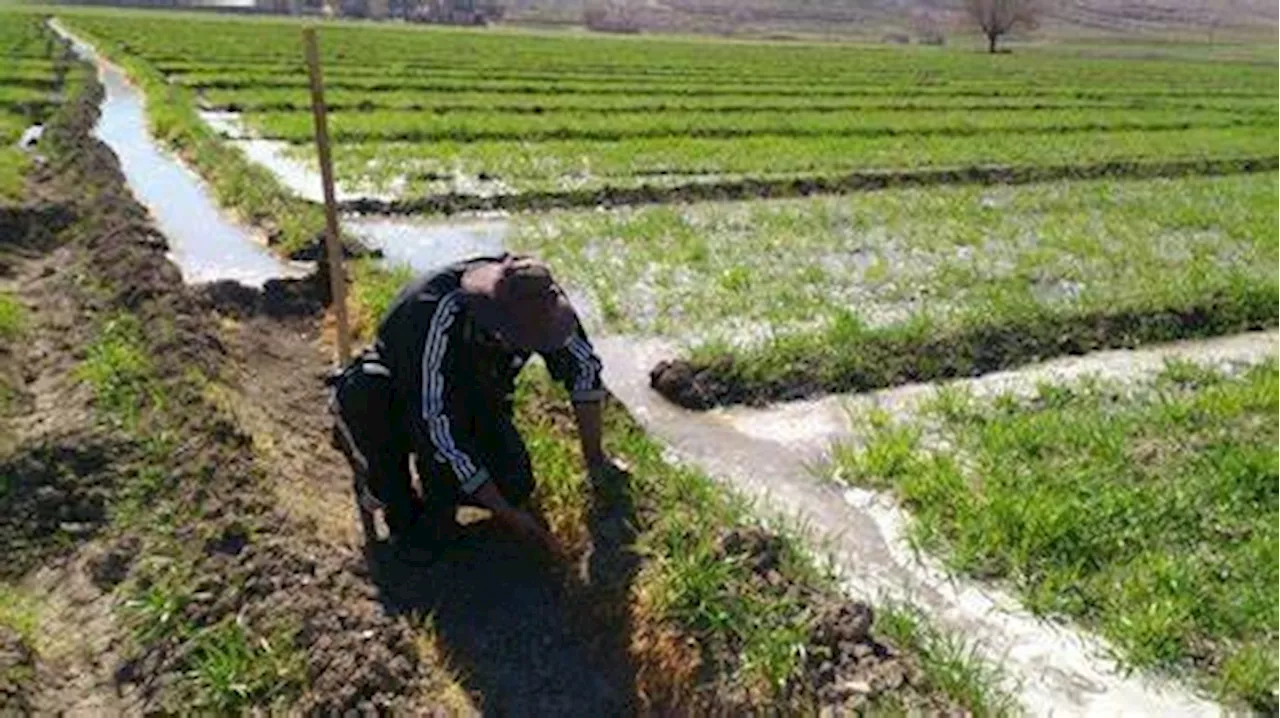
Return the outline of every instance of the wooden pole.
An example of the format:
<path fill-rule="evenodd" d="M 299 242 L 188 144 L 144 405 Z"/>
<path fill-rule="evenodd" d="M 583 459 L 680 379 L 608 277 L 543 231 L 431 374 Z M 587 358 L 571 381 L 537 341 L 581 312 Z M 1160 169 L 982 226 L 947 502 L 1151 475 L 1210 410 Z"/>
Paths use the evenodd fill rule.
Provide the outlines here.
<path fill-rule="evenodd" d="M 350 342 L 346 301 L 346 284 L 336 207 L 322 77 L 315 28 L 306 26 L 303 30 L 303 39 L 309 72 L 311 97 L 315 129 L 315 137 L 322 181 L 326 222 L 326 253 L 328 257 L 331 293 L 337 326 L 338 359 L 340 365 L 345 365 L 350 356 Z"/>

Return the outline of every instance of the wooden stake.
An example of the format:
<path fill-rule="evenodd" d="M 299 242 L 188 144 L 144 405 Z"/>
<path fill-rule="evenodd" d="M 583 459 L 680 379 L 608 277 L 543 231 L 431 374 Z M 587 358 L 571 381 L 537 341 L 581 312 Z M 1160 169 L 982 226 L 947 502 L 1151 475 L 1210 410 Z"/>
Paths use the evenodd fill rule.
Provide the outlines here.
<path fill-rule="evenodd" d="M 350 356 L 350 341 L 346 301 L 346 285 L 335 198 L 326 114 L 323 93 L 323 84 L 315 28 L 306 26 L 303 30 L 303 40 L 310 78 L 310 87 L 315 129 L 315 137 L 322 181 L 326 222 L 326 253 L 328 257 L 331 291 L 337 326 L 338 359 L 340 365 L 345 365 Z"/>

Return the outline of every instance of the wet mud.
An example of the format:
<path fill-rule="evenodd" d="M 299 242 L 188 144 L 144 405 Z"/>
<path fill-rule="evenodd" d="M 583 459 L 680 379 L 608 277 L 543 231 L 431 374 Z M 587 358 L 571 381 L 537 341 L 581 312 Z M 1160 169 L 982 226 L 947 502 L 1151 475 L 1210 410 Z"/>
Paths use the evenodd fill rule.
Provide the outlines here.
<path fill-rule="evenodd" d="M 756 406 L 826 394 L 867 391 L 900 385 L 983 375 L 1058 356 L 1080 355 L 1104 349 L 1133 348 L 1152 343 L 1223 335 L 1275 326 L 1279 314 L 1275 290 L 1242 291 L 1240 296 L 1220 296 L 1185 307 L 1137 312 L 1098 313 L 1058 318 L 1045 316 L 1025 322 L 976 327 L 970 330 L 916 338 L 897 336 L 867 339 L 845 356 L 831 357 L 829 351 L 795 358 L 780 372 L 769 377 L 753 371 L 752 358 L 727 355 L 705 362 L 666 358 L 654 365 L 649 374 L 650 387 L 682 408 L 704 410 L 723 405 L 743 404 Z"/>

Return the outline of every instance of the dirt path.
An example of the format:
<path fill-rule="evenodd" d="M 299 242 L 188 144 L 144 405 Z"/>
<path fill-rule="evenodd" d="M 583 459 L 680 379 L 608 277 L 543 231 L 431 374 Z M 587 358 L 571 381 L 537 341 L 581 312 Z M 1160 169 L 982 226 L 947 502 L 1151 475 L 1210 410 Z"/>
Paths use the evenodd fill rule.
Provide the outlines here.
<path fill-rule="evenodd" d="M 609 387 L 650 431 L 669 445 L 679 456 L 779 514 L 804 521 L 835 559 L 851 594 L 872 599 L 884 595 L 908 600 L 924 608 L 940 624 L 975 642 L 986 657 L 1004 664 L 1016 684 L 1008 687 L 1032 713 L 1062 715 L 1132 714 L 1207 715 L 1219 713 L 1218 707 L 1169 682 L 1116 674 L 1100 640 L 1067 627 L 1054 626 L 1029 615 L 1012 596 L 985 586 L 948 577 L 935 565 L 919 562 L 902 540 L 903 514 L 886 498 L 867 491 L 843 491 L 812 474 L 833 440 L 855 440 L 846 411 L 877 406 L 903 416 L 938 389 L 937 385 L 908 386 L 854 397 L 830 397 L 760 410 L 738 409 L 699 413 L 683 411 L 649 389 L 649 368 L 671 351 L 662 343 L 613 338 L 597 340 Z M 1068 381 L 1090 374 L 1127 381 L 1155 374 L 1170 357 L 1207 363 L 1254 362 L 1275 356 L 1279 333 L 1271 331 L 1129 351 L 1101 352 L 956 382 L 978 393 L 1033 390 L 1040 381 Z"/>
<path fill-rule="evenodd" d="M 0 472 L 11 485 L 35 489 L 31 503 L 8 507 L 22 512 L 4 523 L 5 566 L 0 578 L 16 581 L 17 592 L 33 607 L 40 628 L 25 650 L 34 681 L 18 707 L 43 715 L 118 715 L 137 711 L 136 699 L 116 686 L 114 671 L 120 634 L 109 588 L 94 576 L 107 542 L 96 538 L 106 519 L 94 484 L 105 481 L 100 473 L 109 461 L 116 443 L 94 425 L 85 388 L 73 378 L 75 338 L 80 311 L 65 289 L 74 261 L 67 247 L 49 248 L 48 228 L 32 227 L 29 232 L 6 234 L 1 250 L 0 290 L 15 297 L 25 309 L 28 322 L 13 355 L 4 357 L 18 368 L 22 387 L 13 416 L 0 417 L 14 452 L 4 457 Z M 62 546 L 48 540 L 60 536 Z M 0 672 L 13 668 L 0 664 Z M 64 544 L 75 546 L 69 554 Z"/>

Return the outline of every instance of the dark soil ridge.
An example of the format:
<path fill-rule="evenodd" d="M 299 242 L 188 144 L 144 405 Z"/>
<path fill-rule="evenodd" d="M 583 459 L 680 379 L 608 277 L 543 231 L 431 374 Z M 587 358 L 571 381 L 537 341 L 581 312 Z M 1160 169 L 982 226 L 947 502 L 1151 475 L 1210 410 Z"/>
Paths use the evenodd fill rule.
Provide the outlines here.
<path fill-rule="evenodd" d="M 185 688 L 203 629 L 233 621 L 252 636 L 285 636 L 302 661 L 296 708 L 305 713 L 375 712 L 413 706 L 421 661 L 407 622 L 384 614 L 358 554 L 338 551 L 314 552 L 305 527 L 293 525 L 272 506 L 249 439 L 210 404 L 190 373 L 217 378 L 225 358 L 206 299 L 182 284 L 180 273 L 165 257 L 165 242 L 148 223 L 146 213 L 128 193 L 115 156 L 91 135 L 103 89 L 91 81 L 82 94 L 65 105 L 45 134 L 55 160 L 38 178 L 45 194 L 64 196 L 75 221 L 62 235 L 75 261 L 52 269 L 51 281 L 61 282 L 80 316 L 70 333 L 73 346 L 89 341 L 100 318 L 124 311 L 142 323 L 147 349 L 167 402 L 154 421 L 181 441 L 163 459 L 155 459 L 147 443 L 115 432 L 102 452 L 78 436 L 74 426 L 64 440 L 22 449 L 9 463 L 18 485 L 33 490 L 11 499 L 31 503 L 30 509 L 6 506 L 0 520 L 10 533 L 33 527 L 31 540 L 47 535 L 50 521 L 78 541 L 53 542 L 60 551 L 75 551 L 80 537 L 68 529 L 63 505 L 35 483 L 75 497 L 70 524 L 89 526 L 83 536 L 97 535 L 112 558 L 95 575 L 107 591 L 118 585 L 140 590 L 166 577 L 154 567 L 165 563 L 181 572 L 186 597 L 173 620 L 189 627 L 138 645 L 123 639 L 128 654 L 116 673 L 117 686 L 139 696 L 142 712 L 170 712 L 191 698 Z M 134 471 L 119 456 L 148 456 L 162 475 L 162 486 L 149 494 L 147 508 L 181 507 L 186 517 L 172 524 L 115 526 L 100 521 Z M 53 560 L 42 550 L 27 555 L 38 561 Z"/>
<path fill-rule="evenodd" d="M 798 89 L 790 85 L 766 86 L 753 85 L 713 86 L 681 84 L 638 87 L 617 85 L 588 88 L 570 83 L 556 85 L 536 83 L 478 88 L 464 81 L 438 81 L 416 82 L 399 79 L 370 82 L 351 82 L 339 77 L 327 78 L 325 84 L 327 90 L 453 92 L 464 90 L 496 94 L 585 95 L 622 95 L 635 96 L 654 95 L 721 96 L 725 95 L 832 97 L 885 96 L 889 91 L 834 87 L 830 89 Z M 895 96 L 915 96 L 920 95 L 964 97 L 1031 96 L 1071 97 L 1080 99 L 1113 98 L 1118 94 L 1086 89 L 1028 92 L 1026 88 L 948 88 L 944 91 L 921 90 L 922 86 L 907 85 L 893 88 Z M 178 80 L 177 84 L 194 89 L 308 89 L 307 81 L 278 79 L 274 76 L 250 79 L 240 77 L 207 79 L 192 83 Z M 1230 99 L 1268 99 L 1267 95 L 1255 92 L 1153 89 L 1125 89 L 1124 96 L 1187 97 Z"/>
<path fill-rule="evenodd" d="M 956 168 L 856 172 L 841 176 L 730 180 L 669 186 L 607 187 L 594 190 L 537 191 L 489 196 L 454 193 L 399 200 L 364 198 L 339 203 L 342 212 L 391 215 L 434 214 L 449 215 L 467 212 L 506 211 L 510 212 L 543 211 L 577 208 L 634 206 L 658 204 L 790 198 L 846 194 L 887 189 L 949 185 L 1013 185 L 1065 180 L 1084 180 L 1109 178 L 1144 179 L 1231 175 L 1275 171 L 1280 165 L 1280 156 L 1160 161 L 1115 161 L 1078 165 L 1012 166 L 975 166 Z"/>
<path fill-rule="evenodd" d="M 452 142 L 519 141 L 538 142 L 561 141 L 622 141 L 636 139 L 696 138 L 700 139 L 840 137 L 846 138 L 923 137 L 969 137 L 992 135 L 1053 134 L 1140 131 L 1160 132 L 1199 129 L 1226 129 L 1236 127 L 1269 126 L 1275 122 L 1273 116 L 1270 123 L 1258 118 L 1243 118 L 1214 122 L 1169 121 L 1159 122 L 1128 121 L 1000 127 L 964 127 L 902 128 L 891 126 L 828 128 L 784 127 L 767 128 L 725 127 L 654 128 L 581 130 L 568 127 L 549 129 L 477 130 L 464 128 L 387 132 L 334 129 L 333 138 L 337 142 L 364 143 L 378 141 L 411 142 Z M 266 132 L 259 135 L 264 139 L 307 144 L 296 137 Z"/>
<path fill-rule="evenodd" d="M 1275 284 L 1268 288 L 1252 288 L 1232 296 L 1221 294 L 1194 301 L 1185 306 L 1097 312 L 1067 317 L 1046 316 L 967 328 L 925 337 L 875 336 L 847 349 L 849 354 L 828 358 L 799 354 L 778 371 L 755 371 L 752 355 L 726 356 L 704 362 L 679 359 L 660 362 L 650 372 L 650 386 L 672 402 L 687 409 L 704 410 L 718 406 L 740 404 L 760 406 L 772 402 L 797 400 L 824 394 L 868 391 L 906 384 L 970 377 L 1012 368 L 1056 356 L 1077 355 L 1105 349 L 1132 349 L 1144 344 L 1209 337 L 1276 326 L 1280 314 Z"/>
<path fill-rule="evenodd" d="M 943 103 L 908 105 L 890 102 L 876 102 L 808 105 L 802 104 L 755 104 L 704 106 L 675 103 L 660 103 L 626 106 L 597 106 L 565 107 L 515 104 L 507 105 L 429 102 L 390 103 L 373 100 L 363 100 L 358 102 L 329 102 L 325 104 L 327 112 L 363 112 L 383 110 L 429 113 L 439 115 L 480 112 L 531 115 L 555 114 L 559 113 L 601 115 L 677 112 L 701 112 L 727 114 L 766 112 L 834 113 L 860 111 L 936 112 L 945 111 L 1024 111 L 1114 109 L 1212 110 L 1245 114 L 1275 114 L 1272 107 L 1231 107 L 1202 102 L 1150 101 L 1109 102 L 1101 105 L 1094 102 L 981 104 L 947 104 Z M 303 102 L 206 102 L 200 104 L 204 110 L 234 112 L 311 112 L 311 104 Z"/>

